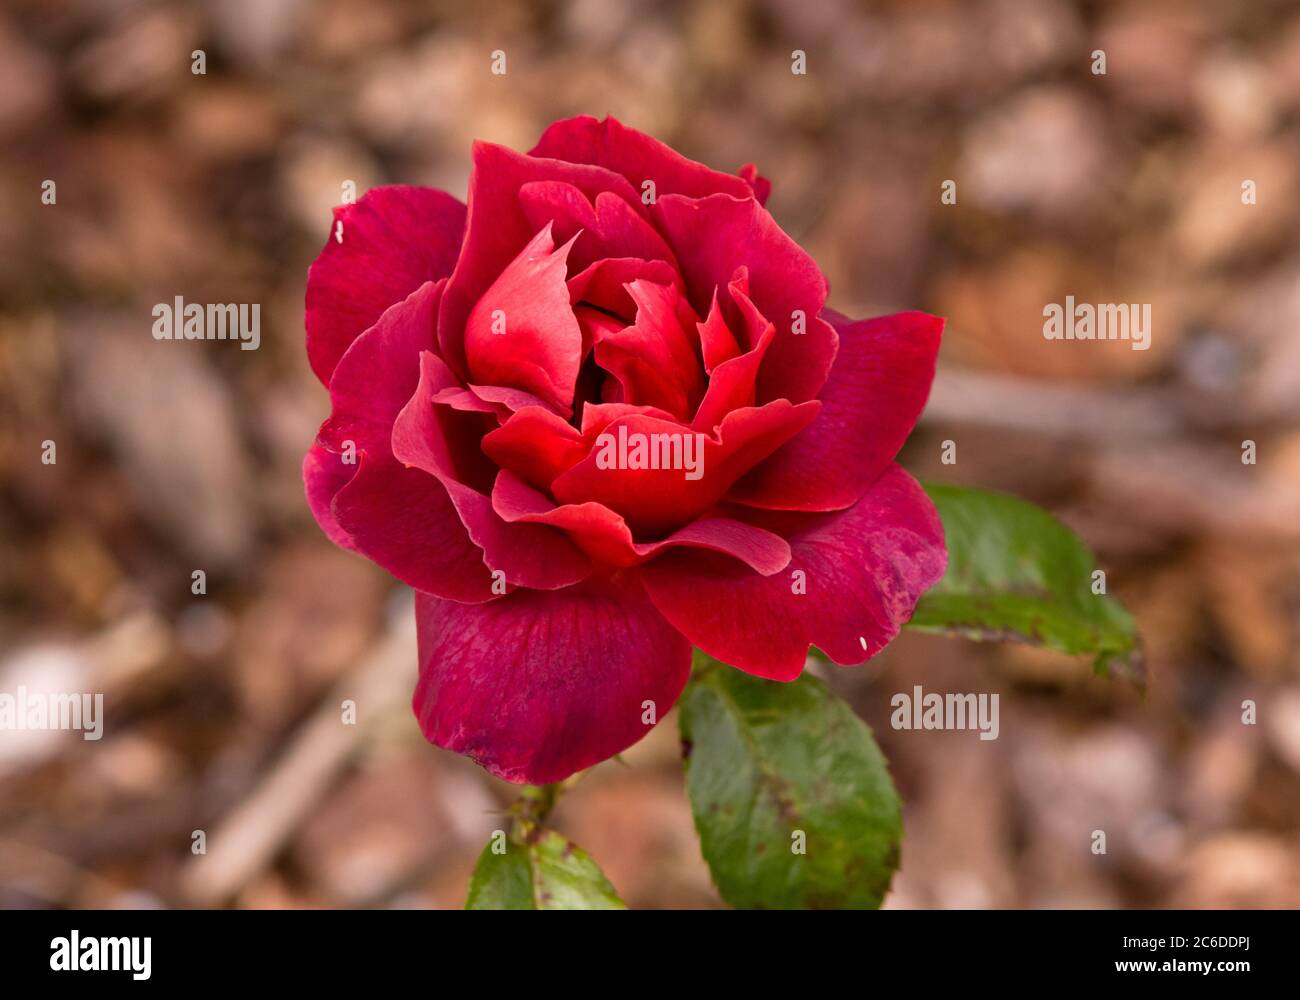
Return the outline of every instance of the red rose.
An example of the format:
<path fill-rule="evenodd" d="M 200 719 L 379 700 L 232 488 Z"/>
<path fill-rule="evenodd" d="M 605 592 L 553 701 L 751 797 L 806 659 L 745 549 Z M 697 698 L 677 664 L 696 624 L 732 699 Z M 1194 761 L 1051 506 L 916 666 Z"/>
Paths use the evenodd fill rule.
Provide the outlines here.
<path fill-rule="evenodd" d="M 840 664 L 861 662 L 893 639 L 923 591 L 942 576 L 947 558 L 938 516 L 916 482 L 892 461 L 923 407 L 932 380 L 942 321 L 917 311 L 854 323 L 824 307 L 829 287 L 819 269 L 762 207 L 770 185 L 749 166 L 733 177 L 710 169 L 615 121 L 583 117 L 554 123 L 528 156 L 488 143 L 475 144 L 467 207 L 437 189 L 385 186 L 335 211 L 336 224 L 309 274 L 306 298 L 307 349 L 313 369 L 329 390 L 333 409 L 303 465 L 307 499 L 332 540 L 371 559 L 416 589 L 420 672 L 413 705 L 426 737 L 515 782 L 554 782 L 629 747 L 672 707 L 687 680 L 693 644 L 725 662 L 766 678 L 793 680 L 814 643 Z"/>

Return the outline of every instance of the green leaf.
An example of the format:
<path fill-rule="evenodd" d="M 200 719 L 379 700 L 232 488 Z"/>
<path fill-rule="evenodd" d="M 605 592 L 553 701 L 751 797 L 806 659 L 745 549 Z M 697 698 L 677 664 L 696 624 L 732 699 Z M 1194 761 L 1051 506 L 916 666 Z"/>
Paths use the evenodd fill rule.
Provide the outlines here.
<path fill-rule="evenodd" d="M 1143 675 L 1141 645 L 1133 619 L 1114 598 L 1092 593 L 1095 559 L 1073 532 L 1047 512 L 1022 500 L 1002 494 L 947 485 L 928 484 L 925 488 L 937 508 L 944 526 L 950 558 L 947 573 L 919 602 L 908 627 L 930 632 L 950 632 L 980 640 L 1020 640 L 1071 654 L 1094 654 L 1096 670 L 1123 674 L 1141 683 Z"/>
<path fill-rule="evenodd" d="M 866 725 L 818 679 L 806 674 L 789 684 L 755 678 L 696 653 L 699 666 L 682 699 L 680 720 L 687 761 L 687 787 L 703 853 L 720 893 L 733 906 L 745 908 L 874 908 L 880 905 L 898 863 L 902 827 L 899 802 L 882 755 Z M 805 853 L 796 853 L 801 833 Z"/>
<path fill-rule="evenodd" d="M 513 839 L 504 839 L 504 853 L 495 853 L 491 841 L 481 854 L 471 880 L 466 909 L 507 910 L 578 910 L 626 908 L 608 881 L 587 853 L 555 831 L 539 830 L 529 843 L 520 843 Z"/>

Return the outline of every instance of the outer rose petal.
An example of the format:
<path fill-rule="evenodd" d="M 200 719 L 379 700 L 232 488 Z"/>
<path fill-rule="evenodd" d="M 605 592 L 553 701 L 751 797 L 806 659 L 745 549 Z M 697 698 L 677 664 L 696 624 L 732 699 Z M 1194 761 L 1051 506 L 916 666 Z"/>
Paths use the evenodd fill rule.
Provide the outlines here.
<path fill-rule="evenodd" d="M 336 365 L 330 386 L 332 412 L 321 431 L 321 440 L 338 452 L 345 441 L 352 440 L 358 450 L 370 451 L 374 457 L 391 454 L 389 443 L 393 422 L 418 385 L 420 352 L 433 348 L 436 311 L 445 280 L 424 283 L 409 296 L 387 309 L 377 322 L 356 339 Z"/>
<path fill-rule="evenodd" d="M 612 117 L 598 120 L 590 116 L 578 116 L 573 118 L 556 122 L 549 126 L 530 155 L 583 163 L 597 164 L 622 175 L 640 192 L 644 180 L 654 180 L 657 196 L 674 193 L 698 198 L 722 191 L 737 198 L 749 197 L 752 188 L 746 177 L 724 174 L 685 157 L 659 140 L 622 124 Z"/>
<path fill-rule="evenodd" d="M 758 174 L 756 166 L 751 163 L 743 166 L 736 174 L 746 180 L 752 189 L 755 197 L 761 205 L 765 205 L 771 192 L 772 185 L 769 179 Z"/>
<path fill-rule="evenodd" d="M 305 456 L 302 469 L 306 497 L 309 507 L 319 526 L 333 542 L 343 548 L 355 551 L 356 546 L 350 534 L 339 524 L 331 506 L 334 496 L 355 474 L 356 466 L 343 466 L 339 456 L 328 451 L 319 444 L 314 444 Z"/>
<path fill-rule="evenodd" d="M 355 477 L 336 494 L 331 509 L 339 524 L 352 537 L 355 549 L 415 589 L 462 602 L 481 602 L 493 599 L 492 580 L 481 549 L 472 542 L 442 483 L 419 469 L 407 468 L 392 459 L 374 459 L 368 454 L 362 454 Z"/>
<path fill-rule="evenodd" d="M 308 272 L 305 320 L 309 361 L 317 377 L 328 387 L 336 364 L 356 337 L 372 325 L 390 305 L 400 301 L 427 281 L 447 277 L 456 264 L 465 228 L 465 206 L 453 197 L 435 189 L 401 185 L 373 188 L 355 203 L 334 209 L 335 222 L 323 249 Z M 342 222 L 342 242 L 338 241 L 338 224 Z"/>
<path fill-rule="evenodd" d="M 616 754 L 641 739 L 653 725 L 643 722 L 646 701 L 653 704 L 655 720 L 664 718 L 688 680 L 691 646 L 655 612 L 635 578 L 615 577 L 554 592 L 519 590 L 486 605 L 469 606 L 416 594 L 420 676 L 412 704 L 426 738 L 437 745 L 467 755 L 498 776 L 515 783 L 554 783 Z"/>
<path fill-rule="evenodd" d="M 724 662 L 765 678 L 792 681 L 802 670 L 809 645 L 814 643 L 841 665 L 862 662 L 887 644 L 910 616 L 919 596 L 943 575 L 947 559 L 942 527 L 935 509 L 918 484 L 898 466 L 891 466 L 856 505 L 835 514 L 761 514 L 756 522 L 780 531 L 791 542 L 792 558 L 786 572 L 763 578 L 732 560 L 704 553 L 671 553 L 643 567 L 646 589 L 658 610 L 694 644 Z M 790 572 L 805 571 L 807 593 L 793 594 Z"/>
<path fill-rule="evenodd" d="M 409 585 L 448 598 L 472 602 L 492 599 L 491 579 L 481 551 L 471 541 L 440 483 L 425 472 L 404 468 L 392 458 L 390 440 L 394 421 L 418 383 L 420 353 L 434 344 L 433 321 L 444 280 L 428 282 L 383 313 L 379 320 L 352 343 L 336 366 L 330 387 L 333 411 L 303 466 L 308 499 L 316 518 L 333 541 L 366 556 Z M 358 463 L 343 463 L 340 453 L 350 441 Z"/>
<path fill-rule="evenodd" d="M 840 349 L 829 378 L 820 396 L 824 408 L 813 424 L 734 486 L 728 499 L 758 507 L 812 511 L 838 510 L 855 503 L 888 466 L 910 433 L 929 396 L 944 320 L 919 312 L 908 312 L 852 323 L 837 314 L 826 311 L 840 332 Z"/>
<path fill-rule="evenodd" d="M 728 286 L 739 267 L 748 266 L 750 297 L 763 315 L 777 327 L 777 335 L 768 352 L 758 379 L 758 400 L 763 401 L 784 398 L 796 403 L 816 398 L 830 371 L 836 353 L 837 337 L 833 328 L 820 317 L 828 291 L 826 280 L 812 258 L 783 231 L 767 211 L 752 198 L 740 200 L 722 194 L 694 200 L 671 194 L 658 200 L 663 228 L 680 262 L 694 308 L 704 311 L 716 286 Z M 796 336 L 793 325 L 796 309 L 804 314 L 806 333 Z"/>

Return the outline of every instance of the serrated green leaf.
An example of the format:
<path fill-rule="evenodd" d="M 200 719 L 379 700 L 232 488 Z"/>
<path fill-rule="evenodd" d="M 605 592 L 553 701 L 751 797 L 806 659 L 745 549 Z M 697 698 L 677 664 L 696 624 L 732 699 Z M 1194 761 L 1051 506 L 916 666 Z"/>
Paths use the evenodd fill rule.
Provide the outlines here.
<path fill-rule="evenodd" d="M 557 832 L 543 830 L 527 844 L 507 838 L 504 853 L 495 853 L 490 842 L 480 856 L 471 880 L 466 909 L 506 910 L 565 910 L 626 909 L 625 905 L 589 855 Z"/>
<path fill-rule="evenodd" d="M 759 679 L 704 657 L 681 701 L 681 731 L 687 753 L 687 787 L 704 856 L 723 899 L 740 908 L 874 908 L 880 905 L 898 863 L 902 826 L 899 802 L 883 758 L 867 726 L 820 681 L 806 674 L 790 684 Z"/>
<path fill-rule="evenodd" d="M 978 640 L 1017 640 L 1041 645 L 1067 654 L 1094 654 L 1096 669 L 1125 674 L 1140 682 L 1143 674 L 1140 642 L 1133 619 L 1113 597 L 1091 592 L 1096 562 L 1088 549 L 1072 531 L 1046 511 L 1020 499 L 998 493 L 930 483 L 925 487 L 943 522 L 950 561 L 944 578 L 921 598 L 907 627 L 924 631 L 954 633 Z"/>

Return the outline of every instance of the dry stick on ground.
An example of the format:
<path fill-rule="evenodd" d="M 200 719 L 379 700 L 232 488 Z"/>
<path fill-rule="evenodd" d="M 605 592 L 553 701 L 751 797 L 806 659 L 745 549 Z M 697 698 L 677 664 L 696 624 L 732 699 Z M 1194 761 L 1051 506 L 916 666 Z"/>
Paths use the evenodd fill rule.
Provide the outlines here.
<path fill-rule="evenodd" d="M 0 886 L 18 887 L 25 893 L 39 897 L 55 905 L 75 907 L 79 905 L 106 905 L 124 895 L 120 886 L 64 856 L 42 847 L 14 839 L 0 838 Z"/>
<path fill-rule="evenodd" d="M 1168 526 L 1230 534 L 1300 539 L 1300 492 L 1284 470 L 1242 464 L 1238 450 L 1220 440 L 1198 438 L 1197 431 L 1229 429 L 1245 418 L 1279 422 L 1288 418 L 1284 412 L 1247 412 L 1249 405 L 1234 409 L 1221 401 L 1201 407 L 1184 389 L 1153 387 L 1096 387 L 1050 383 L 1019 377 L 950 368 L 938 371 L 922 423 L 964 424 L 1078 440 L 1092 446 L 1087 468 L 1090 481 L 1103 495 L 1124 500 L 1124 510 Z"/>
<path fill-rule="evenodd" d="M 1300 403 L 1257 391 L 1249 380 L 1230 392 L 1208 393 L 1183 384 L 1114 386 L 1061 382 L 941 365 L 935 376 L 931 395 L 922 419 L 926 422 L 963 423 L 1105 442 L 1183 437 L 1200 432 L 1225 432 L 1245 427 L 1284 428 L 1300 426 Z"/>
<path fill-rule="evenodd" d="M 922 419 L 926 423 L 937 422 L 980 425 L 996 428 L 1082 438 L 1094 441 L 1177 436 L 1185 430 L 1177 394 L 1167 389 L 1118 389 L 1051 383 L 1015 376 L 941 367 L 935 377 L 932 392 Z"/>
<path fill-rule="evenodd" d="M 208 854 L 193 857 L 182 877 L 182 892 L 196 905 L 213 906 L 230 899 L 269 864 L 304 815 L 327 789 L 383 717 L 403 707 L 409 695 L 416 655 L 413 614 L 407 602 L 401 602 L 379 647 L 333 689 L 303 726 L 269 775 L 207 838 Z M 356 703 L 356 724 L 343 724 L 341 705 L 346 698 Z"/>

